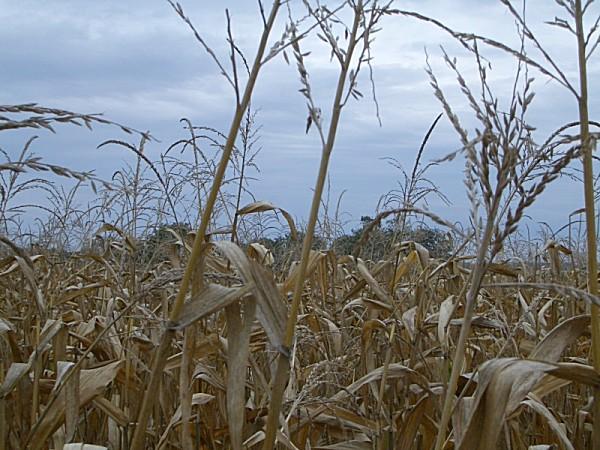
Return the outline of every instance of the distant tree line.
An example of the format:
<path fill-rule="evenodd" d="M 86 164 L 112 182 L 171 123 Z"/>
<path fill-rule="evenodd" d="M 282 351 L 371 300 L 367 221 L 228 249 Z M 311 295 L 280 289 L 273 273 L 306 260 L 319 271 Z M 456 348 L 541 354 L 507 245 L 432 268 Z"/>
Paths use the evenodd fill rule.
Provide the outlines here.
<path fill-rule="evenodd" d="M 452 250 L 452 240 L 449 234 L 437 228 L 412 224 L 404 225 L 401 230 L 394 221 L 389 221 L 383 225 L 372 230 L 367 241 L 363 244 L 360 255 L 363 259 L 378 260 L 385 258 L 392 250 L 394 245 L 406 241 L 414 241 L 426 248 L 434 258 L 445 258 L 449 256 Z M 191 227 L 185 224 L 162 225 L 139 244 L 138 253 L 140 259 L 147 262 L 150 258 L 156 261 L 166 260 L 168 256 L 168 246 L 176 241 L 173 231 L 184 239 L 188 233 L 192 231 Z M 304 233 L 300 231 L 294 240 L 289 233 L 283 233 L 273 237 L 264 237 L 257 241 L 273 253 L 276 269 L 285 267 L 293 260 L 298 259 Z M 373 220 L 368 216 L 362 216 L 360 226 L 333 239 L 328 239 L 318 235 L 314 237 L 313 248 L 317 250 L 332 250 L 339 255 L 353 254 L 365 228 Z M 247 245 L 252 242 L 240 242 Z"/>

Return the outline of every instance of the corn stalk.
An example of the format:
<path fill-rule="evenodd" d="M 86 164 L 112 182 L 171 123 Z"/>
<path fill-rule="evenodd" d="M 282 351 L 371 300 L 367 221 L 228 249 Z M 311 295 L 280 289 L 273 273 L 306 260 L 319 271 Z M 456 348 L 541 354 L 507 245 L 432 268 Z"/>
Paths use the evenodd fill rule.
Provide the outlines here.
<path fill-rule="evenodd" d="M 587 243 L 587 276 L 588 292 L 593 295 L 598 295 L 598 276 L 596 231 L 595 226 L 594 179 L 592 161 L 592 145 L 589 128 L 586 50 L 586 46 L 583 23 L 583 14 L 581 0 L 575 0 L 575 18 L 578 52 L 580 91 L 578 97 L 578 102 L 580 121 L 580 134 L 583 157 L 584 183 L 585 210 Z M 600 310 L 597 306 L 591 305 L 592 325 L 592 357 L 595 370 L 600 372 Z M 600 388 L 594 388 L 593 405 L 593 449 L 600 450 Z"/>
<path fill-rule="evenodd" d="M 330 123 L 326 140 L 322 148 L 321 160 L 313 196 L 307 228 L 303 243 L 301 258 L 298 275 L 295 284 L 291 309 L 286 326 L 284 344 L 288 349 L 292 346 L 301 299 L 316 226 L 321 199 L 327 175 L 330 158 L 334 145 L 342 109 L 345 87 L 352 62 L 352 57 L 358 43 L 357 36 L 361 19 L 363 15 L 363 2 L 359 0 L 354 8 L 354 19 L 343 63 L 339 74 Z M 290 364 L 289 357 L 280 353 L 278 358 L 276 371 L 272 386 L 269 412 L 263 449 L 270 450 L 274 448 L 276 434 L 279 423 L 279 417 L 283 395 L 289 376 Z"/>
<path fill-rule="evenodd" d="M 241 123 L 252 96 L 253 91 L 262 63 L 269 36 L 281 5 L 281 0 L 274 0 L 268 19 L 265 24 L 259 45 L 241 101 L 237 105 L 236 109 L 222 154 L 201 219 L 194 241 L 191 254 L 184 273 L 179 290 L 169 315 L 170 321 L 175 322 L 179 317 L 194 273 L 202 273 L 204 242 L 214 207 L 234 146 Z M 144 446 L 146 428 L 149 416 L 152 410 L 159 384 L 166 362 L 170 345 L 175 333 L 173 329 L 166 329 L 162 336 L 160 345 L 155 354 L 153 360 L 150 379 L 145 392 L 131 444 L 131 450 L 142 450 Z"/>

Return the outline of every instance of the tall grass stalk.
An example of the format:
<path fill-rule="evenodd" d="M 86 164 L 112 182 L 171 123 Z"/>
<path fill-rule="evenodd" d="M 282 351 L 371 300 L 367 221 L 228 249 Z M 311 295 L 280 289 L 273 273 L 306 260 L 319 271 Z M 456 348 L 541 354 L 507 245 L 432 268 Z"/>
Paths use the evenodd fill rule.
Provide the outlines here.
<path fill-rule="evenodd" d="M 580 118 L 581 142 L 580 148 L 570 150 L 571 156 L 575 155 L 574 150 L 583 155 L 584 165 L 585 208 L 587 226 L 587 264 L 588 288 L 591 294 L 596 294 L 598 290 L 597 275 L 595 219 L 591 144 L 589 130 L 586 61 L 596 48 L 591 37 L 597 31 L 598 19 L 586 37 L 583 25 L 583 16 L 594 1 L 588 1 L 583 8 L 580 0 L 568 2 L 556 1 L 575 22 L 575 30 L 567 20 L 556 17 L 549 25 L 568 30 L 577 37 L 579 68 L 579 91 L 545 49 L 527 24 L 525 18 L 525 1 L 523 5 L 523 12 L 519 13 L 509 0 L 499 0 L 509 11 L 522 31 L 521 49 L 514 49 L 499 41 L 475 34 L 454 31 L 438 20 L 412 12 L 402 11 L 401 13 L 433 24 L 447 32 L 459 41 L 468 50 L 475 51 L 479 42 L 511 55 L 528 67 L 535 68 L 544 75 L 559 83 L 577 98 Z M 455 355 L 453 369 L 447 391 L 435 446 L 436 450 L 441 450 L 444 445 L 447 427 L 452 413 L 461 361 L 464 356 L 465 342 L 472 315 L 472 296 L 468 293 L 465 309 L 465 317 Z M 593 340 L 592 351 L 595 369 L 599 370 L 600 350 L 599 332 L 600 326 L 598 310 L 592 306 L 592 328 Z M 600 415 L 600 406 L 594 401 L 594 448 L 600 449 L 600 425 L 596 424 Z M 481 282 L 478 275 L 481 269 L 478 264 L 472 277 L 469 293 Z M 500 249 L 502 242 L 512 231 L 507 234 L 494 233 L 494 249 Z M 567 160 L 548 172 L 549 180 L 555 178 L 566 166 Z M 524 45 L 526 41 L 538 52 L 541 62 L 527 54 Z M 477 245 L 489 245 L 485 239 L 488 235 L 487 226 L 483 241 Z M 519 206 L 529 206 L 531 202 L 527 200 L 520 202 Z M 552 149 L 545 144 L 541 147 L 552 154 Z M 511 219 L 515 225 L 518 220 L 515 214 Z M 596 392 L 595 399 L 600 399 L 600 393 Z M 479 256 L 483 250 L 480 246 Z M 547 143 L 554 139 L 555 134 Z M 477 262 L 481 261 L 478 255 Z"/>
<path fill-rule="evenodd" d="M 236 109 L 222 154 L 201 219 L 194 241 L 191 254 L 185 269 L 179 290 L 169 315 L 170 320 L 174 322 L 179 318 L 192 277 L 195 273 L 200 274 L 203 266 L 202 255 L 204 248 L 205 238 L 212 213 L 235 143 L 244 114 L 250 103 L 254 87 L 261 67 L 269 36 L 281 5 L 281 0 L 275 0 L 263 30 L 257 51 L 241 101 L 236 105 Z M 171 342 L 175 334 L 175 330 L 167 329 L 163 333 L 160 344 L 153 358 L 151 373 L 143 399 L 131 445 L 131 450 L 140 450 L 144 448 L 145 435 L 148 419 L 152 410 L 155 397 L 166 361 Z M 198 279 L 200 286 L 202 286 L 202 281 Z"/>
<path fill-rule="evenodd" d="M 595 204 L 594 181 L 592 158 L 592 149 L 589 125 L 586 46 L 586 39 L 583 24 L 583 13 L 581 0 L 575 0 L 575 20 L 578 50 L 579 75 L 580 89 L 578 100 L 580 123 L 580 135 L 583 159 L 586 231 L 587 237 L 587 281 L 589 294 L 598 295 L 598 277 Z M 591 308 L 592 324 L 592 357 L 595 370 L 600 373 L 600 308 L 592 304 Z M 594 391 L 593 410 L 593 446 L 594 450 L 600 450 L 600 388 L 596 387 Z"/>
<path fill-rule="evenodd" d="M 329 161 L 334 146 L 343 104 L 343 99 L 354 52 L 358 43 L 357 36 L 361 19 L 363 15 L 363 1 L 359 0 L 354 7 L 354 18 L 343 62 L 338 78 L 329 127 L 326 140 L 323 144 L 321 158 L 308 221 L 302 249 L 300 265 L 294 288 L 291 308 L 286 326 L 284 344 L 288 349 L 292 346 L 298 314 L 304 288 L 306 273 L 308 265 L 323 192 L 327 176 Z M 272 383 L 269 413 L 267 419 L 265 440 L 263 446 L 263 450 L 270 450 L 274 448 L 276 434 L 279 424 L 279 417 L 283 395 L 289 376 L 290 364 L 289 357 L 280 353 L 277 360 L 277 366 L 275 376 Z M 318 123 L 319 118 L 315 117 L 311 119 Z M 314 115 L 314 108 L 309 113 Z"/>
<path fill-rule="evenodd" d="M 451 417 L 454 405 L 454 398 L 458 384 L 458 380 L 462 371 L 462 362 L 465 357 L 465 352 L 467 340 L 471 332 L 471 327 L 476 305 L 476 299 L 478 294 L 489 263 L 486 259 L 489 246 L 493 235 L 494 219 L 488 219 L 484 233 L 479 246 L 473 272 L 469 282 L 469 287 L 466 295 L 465 310 L 463 317 L 463 321 L 460 332 L 453 359 L 453 364 L 450 379 L 447 383 L 441 418 L 435 444 L 435 450 L 442 450 L 444 446 L 446 435 L 445 431 Z"/>

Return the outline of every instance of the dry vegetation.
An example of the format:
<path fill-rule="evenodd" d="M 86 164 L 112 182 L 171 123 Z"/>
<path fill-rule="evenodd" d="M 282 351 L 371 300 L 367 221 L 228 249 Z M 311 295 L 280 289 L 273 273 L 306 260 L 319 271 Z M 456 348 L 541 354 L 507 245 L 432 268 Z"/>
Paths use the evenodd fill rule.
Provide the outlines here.
<path fill-rule="evenodd" d="M 145 157 L 144 148 L 154 137 L 95 116 L 29 105 L 0 106 L 0 130 L 48 128 L 69 124 L 119 127 L 135 141 L 113 140 L 100 144 L 120 146 L 135 154 L 136 165 L 118 170 L 110 183 L 86 174 L 46 163 L 31 154 L 33 140 L 28 140 L 20 155 L 0 165 L 3 257 L 0 261 L 0 449 L 146 449 L 284 448 L 289 449 L 567 449 L 600 448 L 600 419 L 594 394 L 600 387 L 598 329 L 594 199 L 591 153 L 596 135 L 589 130 L 585 63 L 597 44 L 596 17 L 584 31 L 581 16 L 591 14 L 592 2 L 556 1 L 565 15 L 551 24 L 572 35 L 580 50 L 580 77 L 571 81 L 545 50 L 513 4 L 502 0 L 518 25 L 522 46 L 516 49 L 488 38 L 452 30 L 434 19 L 392 8 L 392 3 L 356 0 L 327 8 L 307 1 L 297 2 L 302 14 L 276 0 L 270 10 L 259 8 L 264 26 L 254 61 L 245 59 L 228 29 L 229 66 L 221 62 L 179 4 L 170 4 L 220 69 L 236 94 L 235 114 L 227 134 L 183 122 L 189 136 L 171 145 L 156 162 Z M 421 156 L 434 122 L 400 188 L 383 198 L 381 212 L 354 237 L 352 250 L 331 237 L 337 225 L 328 213 L 320 215 L 328 167 L 343 109 L 351 98 L 361 99 L 358 80 L 372 81 L 371 44 L 384 17 L 388 22 L 417 19 L 445 30 L 472 54 L 480 77 L 473 87 L 464 79 L 455 60 L 445 57 L 478 125 L 466 130 L 429 67 L 427 76 L 446 116 L 458 133 L 461 148 L 447 158 L 465 157 L 465 186 L 471 205 L 470 227 L 460 229 L 420 206 L 428 195 L 442 195 L 427 178 Z M 319 134 L 322 156 L 307 224 L 299 231 L 289 213 L 262 200 L 243 205 L 258 148 L 255 116 L 250 104 L 254 86 L 265 63 L 280 55 L 296 67 L 307 106 L 307 131 Z M 580 252 L 580 236 L 550 240 L 539 247 L 517 245 L 519 221 L 547 186 L 584 156 L 588 249 Z M 554 80 L 573 94 L 581 115 L 539 143 L 534 141 L 525 114 L 534 100 L 532 73 Z M 313 96 L 302 44 L 316 34 L 327 46 L 339 75 L 326 123 Z M 489 46 L 512 54 L 517 62 L 512 98 L 497 98 L 487 80 L 487 63 L 481 52 Z M 454 248 L 444 254 L 408 238 L 414 218 L 424 218 L 449 232 Z M 50 218 L 27 235 L 18 196 L 32 188 L 49 194 L 50 205 L 38 205 Z M 289 237 L 284 251 L 267 248 L 275 216 L 282 218 Z M 89 208 L 78 209 L 73 200 L 83 185 L 91 184 L 99 197 Z M 283 36 L 273 45 L 268 42 L 278 16 L 289 18 Z M 71 191 L 41 175 L 51 172 L 78 182 Z M 391 218 L 389 234 L 380 229 Z"/>

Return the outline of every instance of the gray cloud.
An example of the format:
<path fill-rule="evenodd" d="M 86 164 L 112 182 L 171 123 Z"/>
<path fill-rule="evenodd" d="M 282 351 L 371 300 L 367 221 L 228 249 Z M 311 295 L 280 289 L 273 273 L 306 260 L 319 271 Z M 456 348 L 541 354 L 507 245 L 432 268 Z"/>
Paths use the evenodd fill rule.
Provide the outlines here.
<path fill-rule="evenodd" d="M 104 112 L 106 116 L 141 129 L 150 129 L 161 142 L 150 145 L 148 154 L 157 156 L 174 140 L 184 135 L 178 118 L 189 117 L 194 123 L 225 130 L 233 110 L 232 93 L 214 65 L 166 2 L 155 0 L 86 2 L 54 1 L 4 1 L 0 10 L 0 59 L 3 65 L 0 80 L 4 88 L 2 103 L 34 102 L 85 112 Z M 374 68 L 383 127 L 378 127 L 366 71 L 359 83 L 365 97 L 361 102 L 351 101 L 345 111 L 331 167 L 331 179 L 335 196 L 347 188 L 342 207 L 355 218 L 372 213 L 381 194 L 394 188 L 399 173 L 381 159 L 391 155 L 410 168 L 423 136 L 440 109 L 425 74 L 425 48 L 443 89 L 466 125 L 474 123 L 454 76 L 441 60 L 441 43 L 451 56 L 456 56 L 467 80 L 478 88 L 472 59 L 443 32 L 410 18 L 391 17 L 385 22 L 374 46 Z M 295 70 L 280 58 L 266 66 L 257 86 L 254 106 L 260 109 L 258 120 L 262 127 L 261 182 L 253 184 L 257 197 L 271 200 L 304 218 L 318 166 L 319 146 L 315 135 L 304 135 L 306 109 Z M 479 32 L 513 44 L 517 43 L 514 22 L 500 3 L 469 0 L 430 0 L 397 3 L 399 7 L 430 14 L 459 30 Z M 232 10 L 235 38 L 250 58 L 261 24 L 254 1 L 181 2 L 211 47 L 226 61 L 224 7 Z M 92 135 L 62 127 L 58 136 L 44 135 L 38 147 L 46 158 L 80 169 L 96 168 L 103 175 L 110 174 L 124 155 L 114 158 L 115 150 L 95 151 L 94 147 L 105 138 L 114 137 L 114 130 L 100 129 Z M 538 127 L 539 140 L 564 122 L 576 119 L 575 100 L 536 72 L 538 98 L 532 109 L 531 122 Z M 306 58 L 315 94 L 327 120 L 337 69 L 330 61 L 328 51 L 316 39 L 302 44 L 312 54 Z M 455 203 L 451 208 L 433 200 L 431 207 L 452 220 L 464 219 L 466 210 L 462 181 L 462 162 L 434 167 L 429 175 Z M 534 26 L 570 76 L 575 70 L 574 43 L 556 30 L 539 25 Z M 491 81 L 498 93 L 510 94 L 515 61 L 498 51 L 485 51 L 492 62 Z M 424 158 L 437 158 L 457 148 L 459 143 L 450 125 L 443 121 L 432 136 Z M 551 204 L 545 195 L 535 210 L 536 217 L 556 225 L 566 221 L 565 211 L 544 206 Z M 529 1 L 530 21 L 539 23 L 555 15 L 550 1 Z M 552 203 L 572 204 L 576 189 L 571 182 L 563 181 L 552 192 Z M 21 135 L 11 133 L 0 145 L 16 153 Z M 590 77 L 594 89 L 600 66 L 596 60 L 591 62 Z M 592 118 L 600 113 L 600 100 L 594 95 L 591 106 Z"/>

